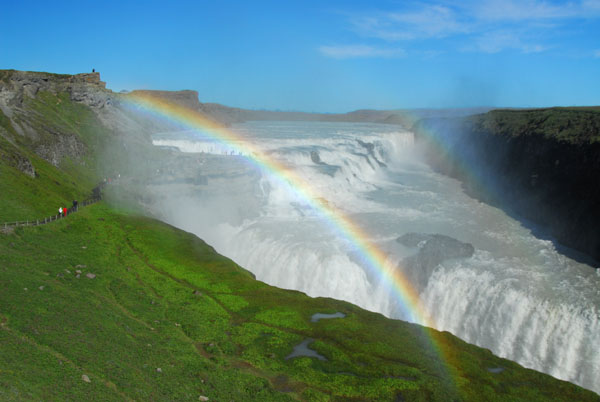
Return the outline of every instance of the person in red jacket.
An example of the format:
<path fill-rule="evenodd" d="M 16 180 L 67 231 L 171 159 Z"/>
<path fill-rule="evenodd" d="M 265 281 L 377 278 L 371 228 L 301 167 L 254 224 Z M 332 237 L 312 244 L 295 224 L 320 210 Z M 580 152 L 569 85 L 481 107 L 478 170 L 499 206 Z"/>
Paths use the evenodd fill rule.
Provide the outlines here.
<path fill-rule="evenodd" d="M 65 206 L 63 209 L 64 216 L 66 217 L 67 215 L 67 209 Z"/>

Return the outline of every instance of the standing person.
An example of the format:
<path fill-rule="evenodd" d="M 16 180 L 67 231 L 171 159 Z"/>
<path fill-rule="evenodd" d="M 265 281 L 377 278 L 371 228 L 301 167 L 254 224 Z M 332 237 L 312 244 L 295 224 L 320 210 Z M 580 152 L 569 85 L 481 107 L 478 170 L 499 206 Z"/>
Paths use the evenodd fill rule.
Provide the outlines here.
<path fill-rule="evenodd" d="M 63 208 L 61 207 L 60 206 L 58 212 L 59 210 L 59 216 L 61 216 L 62 218 L 63 212 Z"/>
<path fill-rule="evenodd" d="M 64 215 L 66 218 L 67 214 L 67 207 L 64 207 L 63 210 Z"/>
<path fill-rule="evenodd" d="M 75 200 L 74 199 L 72 207 L 72 211 L 75 212 L 78 210 L 78 202 L 79 201 Z"/>

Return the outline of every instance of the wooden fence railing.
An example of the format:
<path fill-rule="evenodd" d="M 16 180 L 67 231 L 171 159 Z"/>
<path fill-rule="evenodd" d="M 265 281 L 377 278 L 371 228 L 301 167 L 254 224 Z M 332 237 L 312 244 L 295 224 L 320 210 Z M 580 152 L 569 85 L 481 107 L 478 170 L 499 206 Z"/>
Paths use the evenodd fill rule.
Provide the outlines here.
<path fill-rule="evenodd" d="M 0 224 L 0 228 L 4 228 L 22 226 L 36 226 L 45 224 L 62 219 L 66 218 L 72 213 L 76 213 L 80 207 L 84 207 L 95 203 L 101 200 L 101 196 L 96 198 L 92 198 L 85 200 L 78 204 L 77 209 L 73 210 L 68 210 L 67 216 L 63 216 L 59 214 L 53 216 L 47 217 L 41 219 L 21 221 L 9 222 L 5 222 Z"/>

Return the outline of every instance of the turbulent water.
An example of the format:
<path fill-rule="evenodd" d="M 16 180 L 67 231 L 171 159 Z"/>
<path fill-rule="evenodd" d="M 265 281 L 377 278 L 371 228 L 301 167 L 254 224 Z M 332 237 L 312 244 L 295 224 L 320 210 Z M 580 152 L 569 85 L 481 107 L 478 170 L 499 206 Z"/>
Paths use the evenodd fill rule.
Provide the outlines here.
<path fill-rule="evenodd" d="M 312 296 L 327 296 L 345 300 L 394 318 L 412 320 L 380 278 L 364 267 L 351 242 L 339 236 L 305 200 L 265 169 L 248 162 L 243 155 L 247 140 L 295 171 L 332 206 L 342 211 L 363 228 L 370 238 L 413 282 L 438 329 L 447 330 L 467 341 L 490 349 L 495 353 L 529 367 L 578 384 L 600 393 L 600 271 L 557 253 L 551 242 L 537 238 L 530 231 L 500 210 L 468 197 L 458 182 L 433 172 L 421 160 L 412 134 L 395 126 L 368 124 L 285 122 L 253 122 L 233 127 L 245 140 L 230 146 L 211 141 L 194 132 L 171 133 L 155 139 L 155 144 L 173 146 L 185 152 L 198 153 L 198 175 L 208 175 L 207 184 L 186 188 L 154 187 L 157 192 L 163 190 L 165 205 L 178 205 L 174 208 L 162 208 L 164 218 L 182 228 L 193 232 L 269 284 L 303 291 Z M 401 237 L 420 240 L 414 243 L 397 240 Z"/>

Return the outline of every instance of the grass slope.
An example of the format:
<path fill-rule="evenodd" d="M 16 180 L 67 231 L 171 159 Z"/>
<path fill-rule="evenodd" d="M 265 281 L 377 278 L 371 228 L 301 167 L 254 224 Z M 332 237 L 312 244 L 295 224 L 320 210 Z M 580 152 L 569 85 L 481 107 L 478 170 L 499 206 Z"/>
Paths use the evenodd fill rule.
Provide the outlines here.
<path fill-rule="evenodd" d="M 347 303 L 323 298 L 312 299 L 301 293 L 275 288 L 253 279 L 252 275 L 217 253 L 197 237 L 151 219 L 121 213 L 99 203 L 61 221 L 40 227 L 18 228 L 14 233 L 0 236 L 0 400 L 92 399 L 97 400 L 197 400 L 201 394 L 213 400 L 328 400 L 332 399 L 391 400 L 400 396 L 406 400 L 599 400 L 595 394 L 492 355 L 489 351 L 466 344 L 448 333 L 424 332 L 420 327 L 367 312 Z M 309 337 L 317 340 L 309 346 L 329 360 L 325 361 L 304 357 L 285 360 L 296 344 Z M 340 311 L 348 317 L 310 323 L 312 313 L 329 313 Z M 425 336 L 433 336 L 450 366 L 440 363 L 437 352 L 430 347 Z M 486 370 L 490 367 L 504 367 L 505 371 L 496 375 Z M 80 380 L 83 374 L 90 376 L 91 384 Z M 97 275 L 93 280 L 86 277 L 88 271 Z M 76 279 L 77 268 L 83 273 Z"/>

